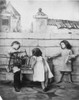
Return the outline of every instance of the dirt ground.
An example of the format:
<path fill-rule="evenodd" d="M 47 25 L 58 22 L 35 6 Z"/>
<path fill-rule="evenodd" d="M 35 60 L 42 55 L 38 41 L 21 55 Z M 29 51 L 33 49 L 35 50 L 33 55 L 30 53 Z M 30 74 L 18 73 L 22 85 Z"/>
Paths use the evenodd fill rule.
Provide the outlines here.
<path fill-rule="evenodd" d="M 1 96 L 3 100 L 79 100 L 79 85 L 74 84 L 66 82 L 63 82 L 59 84 L 51 83 L 53 84 L 49 85 L 49 90 L 47 92 L 43 92 L 41 88 L 40 84 L 36 83 L 29 83 L 25 85 L 21 88 L 21 91 L 17 93 L 17 91 L 16 93 L 13 87 L 13 83 L 9 82 L 0 82 L 0 96 Z"/>

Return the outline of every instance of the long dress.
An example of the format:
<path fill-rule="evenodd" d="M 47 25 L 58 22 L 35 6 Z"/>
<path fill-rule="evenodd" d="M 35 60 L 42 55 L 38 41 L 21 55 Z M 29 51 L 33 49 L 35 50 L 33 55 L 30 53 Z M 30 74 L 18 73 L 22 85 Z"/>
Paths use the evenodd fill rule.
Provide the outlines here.
<path fill-rule="evenodd" d="M 60 81 L 61 75 L 62 74 L 59 72 L 64 71 L 67 72 L 65 71 L 69 72 L 67 71 L 71 72 L 72 70 L 71 62 L 69 61 L 68 57 L 71 56 L 71 57 L 75 55 L 71 53 L 73 52 L 72 51 L 67 49 L 61 49 L 59 53 L 61 54 L 61 56 L 53 61 L 55 66 L 54 69 L 55 67 L 54 71 L 55 69 L 55 79 L 57 82 Z"/>
<path fill-rule="evenodd" d="M 40 57 L 35 57 L 36 61 L 36 65 L 35 63 L 34 68 L 33 81 L 45 82 L 43 81 L 45 81 L 45 71 L 49 72 L 48 73 L 48 78 L 52 78 L 53 76 L 53 75 L 50 70 L 49 66 L 46 60 L 45 59 L 43 63 L 43 57 L 39 56 Z M 44 65 L 44 63 L 45 63 L 45 64 Z"/>
<path fill-rule="evenodd" d="M 71 51 L 71 50 L 64 49 L 66 50 L 62 50 L 61 55 L 61 67 L 60 71 L 72 71 L 71 66 L 71 62 L 67 63 L 68 61 L 69 54 L 70 56 L 72 52 Z"/>

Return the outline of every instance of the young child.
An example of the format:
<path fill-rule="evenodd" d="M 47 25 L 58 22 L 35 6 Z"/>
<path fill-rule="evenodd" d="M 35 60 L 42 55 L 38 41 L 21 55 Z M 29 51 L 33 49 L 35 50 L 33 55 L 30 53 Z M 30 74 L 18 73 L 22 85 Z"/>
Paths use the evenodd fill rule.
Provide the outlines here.
<path fill-rule="evenodd" d="M 58 67 L 57 66 L 55 66 L 55 69 L 56 71 L 55 71 L 57 76 L 60 77 L 60 81 L 58 83 L 62 82 L 62 79 L 63 79 L 64 75 L 67 74 L 70 75 L 70 82 L 72 82 L 72 76 L 71 77 L 72 67 L 71 67 L 71 64 L 72 64 L 72 58 L 75 58 L 76 55 L 75 55 L 72 53 L 72 47 L 70 44 L 67 40 L 64 40 L 60 42 L 60 47 L 61 47 L 61 49 L 59 53 L 60 56 L 59 57 L 60 57 L 60 61 Z M 55 57 L 59 55 L 53 56 Z M 59 68 L 57 69 L 57 68 Z M 58 70 L 58 71 L 57 70 Z M 60 75 L 61 74 L 61 75 Z"/>
<path fill-rule="evenodd" d="M 19 92 L 21 87 L 20 74 L 20 68 L 21 66 L 19 57 L 20 55 L 20 43 L 18 41 L 14 41 L 13 43 L 12 41 L 11 47 L 12 47 L 9 53 L 10 54 L 10 58 L 9 65 L 11 70 L 13 71 L 14 75 L 14 87 L 16 92 Z M 18 52 L 19 52 L 19 53 L 18 54 Z"/>
<path fill-rule="evenodd" d="M 46 60 L 42 57 L 42 53 L 40 49 L 38 48 L 34 48 L 32 51 L 33 58 L 35 59 L 32 67 L 33 67 L 34 71 L 33 77 L 33 81 L 37 81 L 42 83 L 41 84 L 43 91 L 47 91 L 47 88 L 48 78 L 52 78 L 53 76 L 53 75 L 50 70 L 49 66 Z"/>

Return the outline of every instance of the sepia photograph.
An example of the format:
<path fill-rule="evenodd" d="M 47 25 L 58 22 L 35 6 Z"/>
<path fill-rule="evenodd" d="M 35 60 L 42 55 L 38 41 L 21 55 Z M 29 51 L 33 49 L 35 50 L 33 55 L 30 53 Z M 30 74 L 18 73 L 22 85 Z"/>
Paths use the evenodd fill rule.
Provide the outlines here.
<path fill-rule="evenodd" d="M 0 100 L 79 100 L 79 0 L 0 0 Z"/>

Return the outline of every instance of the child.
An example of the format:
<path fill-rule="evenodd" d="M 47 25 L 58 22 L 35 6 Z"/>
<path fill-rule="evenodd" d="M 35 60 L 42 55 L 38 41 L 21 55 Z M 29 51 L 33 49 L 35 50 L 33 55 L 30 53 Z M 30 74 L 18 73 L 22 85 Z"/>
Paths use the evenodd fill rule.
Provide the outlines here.
<path fill-rule="evenodd" d="M 55 69 L 56 71 L 55 71 L 57 76 L 60 77 L 60 80 L 58 83 L 62 82 L 62 80 L 65 74 L 67 74 L 70 75 L 70 82 L 72 82 L 72 76 L 71 76 L 72 68 L 71 68 L 71 64 L 72 64 L 72 58 L 75 58 L 75 55 L 72 53 L 72 47 L 70 44 L 67 40 L 64 40 L 60 42 L 60 47 L 61 47 L 61 50 L 59 54 L 61 55 L 59 57 L 60 57 L 60 61 L 58 67 L 57 66 L 55 66 Z M 53 57 L 56 57 L 57 55 Z M 57 68 L 59 68 L 57 69 Z M 60 74 L 62 74 L 60 75 Z M 58 71 L 57 71 L 58 70 Z M 61 77 L 60 77 L 61 76 Z"/>
<path fill-rule="evenodd" d="M 38 48 L 34 48 L 32 51 L 33 58 L 36 60 L 34 61 L 33 66 L 34 72 L 33 77 L 33 81 L 37 81 L 42 83 L 41 84 L 43 91 L 47 91 L 47 88 L 48 78 L 52 78 L 53 76 L 53 75 L 50 70 L 49 66 L 46 60 L 42 57 L 42 53 L 40 49 Z"/>
<path fill-rule="evenodd" d="M 14 75 L 14 87 L 16 92 L 20 92 L 21 85 L 20 76 L 20 69 L 21 65 L 20 61 L 21 63 L 20 59 L 19 55 L 20 57 L 20 43 L 18 41 L 14 41 L 13 43 L 12 41 L 11 47 L 12 47 L 10 52 L 9 55 L 10 53 L 10 58 L 9 65 L 11 70 L 13 71 Z M 12 70 L 11 68 L 12 66 Z"/>

